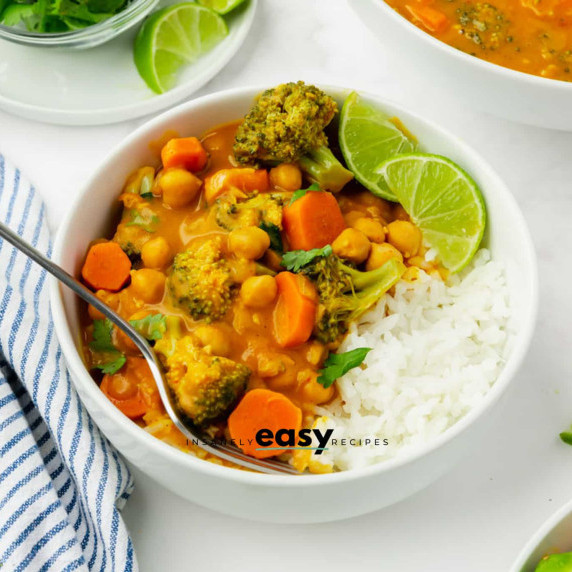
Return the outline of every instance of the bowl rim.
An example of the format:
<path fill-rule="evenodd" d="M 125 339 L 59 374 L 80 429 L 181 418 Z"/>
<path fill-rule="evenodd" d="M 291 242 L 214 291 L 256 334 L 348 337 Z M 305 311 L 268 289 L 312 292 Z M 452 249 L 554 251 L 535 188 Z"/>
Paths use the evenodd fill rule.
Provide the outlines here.
<path fill-rule="evenodd" d="M 496 192 L 501 192 L 508 202 L 524 233 L 525 241 L 522 245 L 527 257 L 532 279 L 530 284 L 531 298 L 523 325 L 517 334 L 515 343 L 508 360 L 495 383 L 482 400 L 461 419 L 429 443 L 411 450 L 408 454 L 361 468 L 320 475 L 304 475 L 294 478 L 289 475 L 271 475 L 244 471 L 204 461 L 180 450 L 156 438 L 124 416 L 101 392 L 86 369 L 67 324 L 63 302 L 58 281 L 50 276 L 50 299 L 55 329 L 74 382 L 81 385 L 116 424 L 131 437 L 160 456 L 167 457 L 174 463 L 185 465 L 208 476 L 224 478 L 239 483 L 269 487 L 304 487 L 354 481 L 366 477 L 387 472 L 418 460 L 441 447 L 462 433 L 499 400 L 516 374 L 525 356 L 531 341 L 535 326 L 538 307 L 538 275 L 536 255 L 529 229 L 516 200 L 501 178 L 481 156 L 459 138 L 435 123 L 386 98 L 360 89 L 360 95 L 390 106 L 398 112 L 402 112 L 425 124 L 429 129 L 445 137 L 464 154 L 470 156 L 497 184 Z M 107 169 L 117 155 L 126 151 L 134 143 L 147 136 L 148 132 L 182 114 L 188 114 L 203 106 L 219 106 L 238 98 L 255 96 L 269 87 L 257 85 L 215 92 L 177 106 L 144 123 L 125 138 L 110 151 L 85 183 L 72 204 L 59 227 L 53 249 L 53 260 L 59 264 L 65 249 L 67 230 L 72 223 L 75 213 L 81 206 L 83 197 Z M 326 93 L 341 97 L 354 90 L 337 86 L 318 84 Z"/>
<path fill-rule="evenodd" d="M 565 92 L 572 91 L 572 74 L 570 82 L 562 80 L 543 77 L 516 70 L 472 56 L 445 43 L 418 27 L 394 9 L 384 0 L 348 0 L 348 4 L 356 11 L 353 6 L 354 2 L 368 3 L 382 12 L 399 26 L 408 31 L 435 48 L 467 64 L 481 68 L 485 72 L 489 72 L 499 76 L 505 76 L 510 79 L 537 86 L 542 88 L 551 86 L 551 88 L 561 90 Z M 379 41 L 385 41 L 381 37 Z M 379 37 L 374 33 L 375 38 Z"/>
<path fill-rule="evenodd" d="M 521 569 L 542 541 L 560 525 L 564 519 L 572 514 L 572 500 L 569 500 L 563 505 L 548 517 L 526 542 L 511 567 L 509 572 L 521 572 Z"/>

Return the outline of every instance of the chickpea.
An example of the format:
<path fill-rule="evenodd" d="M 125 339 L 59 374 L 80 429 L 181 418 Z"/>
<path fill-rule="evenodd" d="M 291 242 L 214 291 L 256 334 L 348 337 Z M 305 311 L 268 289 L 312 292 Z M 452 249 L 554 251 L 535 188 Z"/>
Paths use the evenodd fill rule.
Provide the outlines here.
<path fill-rule="evenodd" d="M 311 364 L 317 366 L 321 364 L 326 354 L 326 350 L 325 346 L 321 343 L 317 341 L 310 342 L 310 344 L 306 353 L 306 360 Z"/>
<path fill-rule="evenodd" d="M 277 284 L 275 278 L 269 275 L 263 275 L 261 276 L 253 276 L 245 280 L 240 289 L 240 295 L 241 299 L 246 306 L 253 308 L 261 308 L 270 304 L 275 300 L 277 293 Z"/>
<path fill-rule="evenodd" d="M 235 259 L 230 267 L 231 276 L 234 282 L 241 284 L 245 282 L 249 278 L 256 274 L 256 265 L 254 261 L 243 258 Z"/>
<path fill-rule="evenodd" d="M 289 366 L 289 364 L 285 364 L 285 368 L 283 372 L 273 377 L 268 378 L 266 382 L 270 389 L 280 391 L 292 387 L 296 384 L 297 377 L 296 374 L 296 370 L 294 366 Z"/>
<path fill-rule="evenodd" d="M 343 215 L 346 223 L 348 227 L 354 227 L 355 222 L 359 219 L 363 218 L 365 214 L 361 211 L 357 210 L 353 210 L 348 212 Z"/>
<path fill-rule="evenodd" d="M 212 325 L 203 325 L 196 328 L 193 332 L 194 335 L 205 349 L 210 349 L 210 353 L 216 356 L 227 357 L 231 351 L 231 347 L 229 339 L 219 327 Z"/>
<path fill-rule="evenodd" d="M 408 263 L 409 265 L 417 267 L 424 270 L 429 270 L 430 266 L 425 260 L 422 256 L 417 255 L 408 259 Z"/>
<path fill-rule="evenodd" d="M 334 387 L 332 386 L 326 388 L 317 382 L 317 372 L 310 370 L 300 371 L 298 375 L 298 382 L 301 383 L 302 392 L 302 396 L 305 401 L 316 404 L 324 403 L 330 400 L 334 394 Z"/>
<path fill-rule="evenodd" d="M 361 217 L 356 220 L 351 226 L 355 229 L 362 232 L 366 236 L 369 241 L 376 243 L 383 243 L 385 240 L 385 231 L 382 224 L 378 221 L 371 218 Z"/>
<path fill-rule="evenodd" d="M 119 293 L 114 293 L 104 290 L 99 290 L 96 292 L 96 296 L 107 305 L 111 307 L 113 310 L 117 310 L 119 306 Z M 100 319 L 105 319 L 104 315 L 92 305 L 88 305 L 88 314 L 92 320 Z"/>
<path fill-rule="evenodd" d="M 420 271 L 418 267 L 416 266 L 409 266 L 405 271 L 402 277 L 402 279 L 408 282 L 413 282 L 419 279 L 419 275 Z"/>
<path fill-rule="evenodd" d="M 376 269 L 384 265 L 389 259 L 396 258 L 402 262 L 403 258 L 401 254 L 395 247 L 388 243 L 376 244 L 378 243 L 373 243 L 371 247 L 371 251 L 368 259 L 366 263 L 366 270 L 368 271 Z"/>
<path fill-rule="evenodd" d="M 347 228 L 341 232 L 331 245 L 334 253 L 341 258 L 348 260 L 356 264 L 364 262 L 368 257 L 371 248 L 371 244 L 363 232 L 352 228 Z"/>
<path fill-rule="evenodd" d="M 422 236 L 420 231 L 412 222 L 400 220 L 395 220 L 387 226 L 387 241 L 394 246 L 402 253 L 405 258 L 409 258 L 415 256 L 418 252 L 421 246 Z"/>
<path fill-rule="evenodd" d="M 164 169 L 159 182 L 160 189 L 162 192 L 163 202 L 170 207 L 175 209 L 185 207 L 196 197 L 202 185 L 202 180 L 185 169 L 177 168 Z"/>
<path fill-rule="evenodd" d="M 257 364 L 257 371 L 259 376 L 263 378 L 267 378 L 279 376 L 295 365 L 295 363 L 293 359 L 286 355 L 280 354 L 268 354 L 263 352 L 258 355 Z"/>
<path fill-rule="evenodd" d="M 272 168 L 269 175 L 271 184 L 276 187 L 280 187 L 286 191 L 295 191 L 300 189 L 302 185 L 302 176 L 300 168 L 297 165 L 288 163 L 282 163 L 276 167 Z"/>
<path fill-rule="evenodd" d="M 258 227 L 245 227 L 247 228 L 238 229 L 231 231 L 228 237 L 228 246 L 229 250 L 238 256 L 252 260 L 261 258 L 270 245 L 270 239 L 267 233 Z"/>
<path fill-rule="evenodd" d="M 109 377 L 108 392 L 110 396 L 118 400 L 126 400 L 136 396 L 138 391 L 137 378 L 133 379 L 133 375 L 129 375 L 129 372 L 122 371 L 117 374 Z"/>
<path fill-rule="evenodd" d="M 156 303 L 160 302 L 164 294 L 166 278 L 164 274 L 156 269 L 143 269 L 131 271 L 131 287 L 135 296 L 147 303 Z"/>
<path fill-rule="evenodd" d="M 168 242 L 164 237 L 159 236 L 146 242 L 143 246 L 141 252 L 141 257 L 145 267 L 158 269 L 166 266 L 171 262 L 172 256 L 172 252 Z"/>

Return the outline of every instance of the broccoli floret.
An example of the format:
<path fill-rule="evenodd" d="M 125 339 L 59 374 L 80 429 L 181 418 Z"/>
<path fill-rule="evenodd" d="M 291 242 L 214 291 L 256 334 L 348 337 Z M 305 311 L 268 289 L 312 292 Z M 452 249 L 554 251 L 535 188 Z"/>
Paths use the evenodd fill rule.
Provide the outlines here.
<path fill-rule="evenodd" d="M 308 179 L 319 184 L 321 188 L 336 192 L 353 178 L 353 174 L 344 168 L 328 147 L 328 141 L 324 130 L 337 113 L 337 104 L 333 99 L 316 87 L 298 82 L 284 84 L 263 92 L 238 128 L 233 149 L 236 160 L 242 165 L 276 164 L 284 162 L 298 162 Z"/>
<path fill-rule="evenodd" d="M 222 318 L 227 311 L 231 303 L 234 290 L 234 285 L 228 263 L 223 254 L 221 236 L 216 236 L 205 241 L 199 246 L 176 255 L 168 277 L 169 292 L 175 303 L 189 312 L 193 319 L 210 322 Z"/>
<path fill-rule="evenodd" d="M 177 341 L 174 352 L 167 358 L 167 380 L 174 393 L 179 408 L 197 425 L 203 425 L 220 417 L 225 414 L 244 392 L 251 373 L 249 368 L 230 359 L 211 355 L 204 350 L 195 346 L 190 336 L 186 336 Z"/>
<path fill-rule="evenodd" d="M 282 193 L 265 193 L 261 194 L 255 194 L 242 201 L 237 201 L 236 197 L 228 195 L 217 200 L 213 209 L 216 222 L 220 227 L 230 231 L 236 229 L 251 226 L 259 226 L 260 224 L 273 225 L 282 230 L 282 212 L 283 206 L 289 199 L 289 195 Z"/>
<path fill-rule="evenodd" d="M 324 343 L 334 342 L 348 330 L 350 323 L 358 318 L 377 303 L 384 293 L 397 282 L 405 270 L 405 266 L 396 259 L 391 259 L 378 269 L 367 271 L 360 271 L 343 263 L 336 255 L 316 258 L 309 264 L 299 271 L 308 276 L 316 285 L 320 300 L 319 318 L 315 331 L 316 338 Z"/>

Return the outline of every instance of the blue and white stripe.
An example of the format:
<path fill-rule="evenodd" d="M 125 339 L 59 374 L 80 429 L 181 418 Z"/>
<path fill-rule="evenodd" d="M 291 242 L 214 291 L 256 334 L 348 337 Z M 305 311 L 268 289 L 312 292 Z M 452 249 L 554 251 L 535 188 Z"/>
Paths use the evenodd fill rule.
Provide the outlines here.
<path fill-rule="evenodd" d="M 57 572 L 77 570 L 136 571 L 137 567 L 132 543 L 119 512 L 132 490 L 133 485 L 127 466 L 95 426 L 80 401 L 74 389 L 55 335 L 51 318 L 45 272 L 8 244 L 0 240 L 0 560 L 2 571 Z M 40 250 L 50 254 L 51 244 L 43 204 L 34 189 L 8 161 L 0 154 L 0 219 Z"/>

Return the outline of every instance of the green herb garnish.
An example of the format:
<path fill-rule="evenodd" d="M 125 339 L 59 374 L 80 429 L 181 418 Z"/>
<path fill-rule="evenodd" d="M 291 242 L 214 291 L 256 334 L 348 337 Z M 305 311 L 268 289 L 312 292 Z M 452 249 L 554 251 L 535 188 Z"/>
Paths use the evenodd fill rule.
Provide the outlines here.
<path fill-rule="evenodd" d="M 130 320 L 130 324 L 142 335 L 149 340 L 158 340 L 162 338 L 166 332 L 167 327 L 166 316 L 159 313 L 155 314 L 150 314 L 141 319 L 135 320 Z"/>
<path fill-rule="evenodd" d="M 117 372 L 125 363 L 126 359 L 124 354 L 115 348 L 112 339 L 113 323 L 108 319 L 102 320 L 94 320 L 94 324 L 93 339 L 89 346 L 92 351 L 100 355 L 96 356 L 101 360 L 93 366 L 98 368 L 105 374 L 112 374 Z"/>
<path fill-rule="evenodd" d="M 129 212 L 130 222 L 126 223 L 126 226 L 138 226 L 147 232 L 152 233 L 156 231 L 155 227 L 159 222 L 159 217 L 154 214 L 148 214 L 144 215 L 132 208 Z"/>
<path fill-rule="evenodd" d="M 289 203 L 289 205 L 291 205 L 297 200 L 301 198 L 307 194 L 307 192 L 312 191 L 320 191 L 320 187 L 318 183 L 313 183 L 306 189 L 301 189 L 294 192 L 291 199 Z"/>
<path fill-rule="evenodd" d="M 260 223 L 259 228 L 265 231 L 268 235 L 270 239 L 270 248 L 279 254 L 283 254 L 283 245 L 281 233 L 280 228 L 276 225 L 272 223 L 263 222 Z"/>
<path fill-rule="evenodd" d="M 298 272 L 300 269 L 308 264 L 317 257 L 326 257 L 331 255 L 333 251 L 331 245 L 326 245 L 325 247 L 308 250 L 296 250 L 285 253 L 281 261 L 281 265 L 292 272 Z"/>
<path fill-rule="evenodd" d="M 29 2 L 24 2 L 13 0 L 6 0 L 0 3 L 0 23 L 9 26 L 16 26 L 23 23 L 29 31 L 40 33 L 49 33 L 64 32 L 84 28 L 110 18 L 125 7 L 126 0 L 37 0 Z"/>
<path fill-rule="evenodd" d="M 367 355 L 371 350 L 371 348 L 358 348 L 344 353 L 331 353 L 324 363 L 324 367 L 321 369 L 317 380 L 324 388 L 328 388 L 339 378 L 352 369 L 361 365 Z"/>

